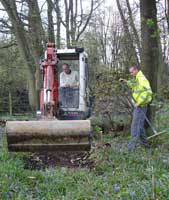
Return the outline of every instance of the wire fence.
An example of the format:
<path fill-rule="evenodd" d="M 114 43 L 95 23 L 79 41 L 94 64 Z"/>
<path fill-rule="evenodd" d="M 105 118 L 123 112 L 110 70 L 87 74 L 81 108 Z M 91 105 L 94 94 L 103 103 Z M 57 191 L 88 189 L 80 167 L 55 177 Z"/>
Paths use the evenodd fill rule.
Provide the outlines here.
<path fill-rule="evenodd" d="M 31 108 L 29 104 L 28 95 L 28 91 L 26 90 L 19 91 L 15 90 L 17 91 L 9 92 L 4 91 L 6 92 L 1 91 L 0 94 L 0 116 L 5 116 L 7 115 L 11 116 L 16 115 L 23 115 L 27 113 L 32 113 L 34 112 Z"/>

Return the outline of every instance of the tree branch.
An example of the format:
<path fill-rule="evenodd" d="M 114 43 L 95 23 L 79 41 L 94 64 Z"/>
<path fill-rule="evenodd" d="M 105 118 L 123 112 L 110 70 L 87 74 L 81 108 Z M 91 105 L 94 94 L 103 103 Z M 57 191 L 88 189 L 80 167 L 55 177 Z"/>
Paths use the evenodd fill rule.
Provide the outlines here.
<path fill-rule="evenodd" d="M 16 42 L 12 42 L 9 44 L 5 45 L 1 47 L 0 48 L 0 49 L 4 49 L 9 48 L 13 46 L 17 46 L 17 43 Z"/>

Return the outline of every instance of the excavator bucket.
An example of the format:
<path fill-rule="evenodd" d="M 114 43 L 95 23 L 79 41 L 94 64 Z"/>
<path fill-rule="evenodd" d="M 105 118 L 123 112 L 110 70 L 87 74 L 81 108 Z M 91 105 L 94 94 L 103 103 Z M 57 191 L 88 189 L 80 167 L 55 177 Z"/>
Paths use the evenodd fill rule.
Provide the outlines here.
<path fill-rule="evenodd" d="M 18 151 L 24 152 L 28 151 L 32 152 L 41 151 L 89 151 L 91 146 L 90 121 L 88 120 L 68 120 L 70 121 L 62 120 L 56 120 L 46 121 L 40 120 L 42 121 L 8 121 L 6 125 L 6 130 L 8 147 L 9 151 L 19 152 Z"/>

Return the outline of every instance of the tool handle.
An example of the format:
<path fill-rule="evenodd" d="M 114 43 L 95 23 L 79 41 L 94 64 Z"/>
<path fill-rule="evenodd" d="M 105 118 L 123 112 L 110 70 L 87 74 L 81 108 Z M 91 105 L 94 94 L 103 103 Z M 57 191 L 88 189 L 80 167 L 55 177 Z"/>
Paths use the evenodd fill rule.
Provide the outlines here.
<path fill-rule="evenodd" d="M 134 109 L 134 104 L 132 103 L 136 101 L 133 99 L 135 98 L 133 98 L 128 86 L 124 84 L 123 85 L 124 89 L 128 92 L 128 94 L 133 101 L 133 102 L 131 100 L 130 103 L 132 105 L 132 109 Z M 158 133 L 154 127 L 151 123 L 149 119 L 147 117 L 145 113 L 143 112 L 144 113 L 144 117 L 148 124 L 152 130 L 154 134 L 157 134 Z M 123 83 L 125 82 L 120 82 Z"/>

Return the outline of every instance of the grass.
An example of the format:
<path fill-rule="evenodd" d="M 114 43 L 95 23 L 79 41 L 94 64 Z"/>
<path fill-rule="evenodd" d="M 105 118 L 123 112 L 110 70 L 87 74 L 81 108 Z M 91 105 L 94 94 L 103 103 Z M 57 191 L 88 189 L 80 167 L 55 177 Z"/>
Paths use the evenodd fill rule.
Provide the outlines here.
<path fill-rule="evenodd" d="M 81 200 L 160 200 L 169 200 L 169 132 L 153 140 L 152 145 L 150 149 L 139 148 L 134 152 L 128 152 L 127 147 L 127 143 L 130 138 L 124 134 L 121 136 L 113 138 L 113 135 L 104 135 L 102 145 L 98 145 L 95 140 L 95 145 L 92 150 L 89 159 L 93 161 L 94 163 L 93 167 L 87 168 L 77 168 L 59 167 L 47 168 L 44 170 L 29 170 L 24 168 L 25 163 L 23 157 L 26 154 L 20 153 L 8 153 L 6 146 L 6 140 L 5 135 L 0 140 L 0 200 Z M 160 121 L 168 119 L 162 115 L 161 115 Z M 103 145 L 110 142 L 109 146 Z M 166 125 L 164 122 L 162 125 Z"/>
<path fill-rule="evenodd" d="M 104 146 L 99 148 L 94 148 L 90 156 L 90 159 L 94 160 L 96 164 L 92 169 L 82 169 L 78 168 L 72 169 L 65 167 L 48 168 L 44 170 L 34 171 L 24 169 L 23 153 L 8 153 L 5 146 L 5 142 L 1 139 L 2 145 L 3 143 L 0 153 L 0 199 L 5 200 L 13 199 L 20 200 L 28 200 L 32 199 L 39 200 L 101 200 L 106 200 L 119 199 L 123 200 L 127 199 L 148 199 L 146 200 L 155 199 L 169 199 L 169 142 L 168 144 L 169 135 L 165 135 L 158 139 L 158 144 L 154 145 L 151 149 L 147 150 L 140 148 L 131 154 L 127 150 L 127 142 L 128 138 L 120 138 L 122 137 L 112 138 L 110 134 L 104 137 L 104 143 L 109 142 L 111 143 L 111 147 Z"/>

